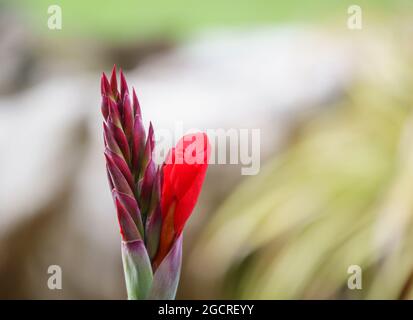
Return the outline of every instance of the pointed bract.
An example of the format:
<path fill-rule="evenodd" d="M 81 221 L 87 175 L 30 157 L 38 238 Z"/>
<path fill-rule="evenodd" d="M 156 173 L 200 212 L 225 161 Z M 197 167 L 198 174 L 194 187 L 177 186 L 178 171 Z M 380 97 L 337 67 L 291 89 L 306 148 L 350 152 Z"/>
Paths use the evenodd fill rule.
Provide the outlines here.
<path fill-rule="evenodd" d="M 127 163 L 130 163 L 130 149 L 128 141 L 125 134 L 122 129 L 116 126 L 110 121 L 108 121 L 108 126 L 109 130 L 112 134 L 116 141 L 122 153 L 124 158 Z"/>
<path fill-rule="evenodd" d="M 162 225 L 162 216 L 159 204 L 147 218 L 145 231 L 146 235 L 146 245 L 148 253 L 152 261 L 153 261 L 158 251 L 159 246 L 161 229 Z"/>
<path fill-rule="evenodd" d="M 128 141 L 132 141 L 133 128 L 134 124 L 134 120 L 132 107 L 128 93 L 126 92 L 123 99 L 123 115 L 124 131 Z"/>
<path fill-rule="evenodd" d="M 101 107 L 101 111 L 103 116 L 105 120 L 107 119 L 109 115 L 108 98 L 106 97 L 102 97 Z"/>
<path fill-rule="evenodd" d="M 110 121 L 119 128 L 122 128 L 121 113 L 120 115 L 119 108 L 116 102 L 110 98 L 106 100 L 108 101 L 108 107 L 110 119 L 107 120 Z"/>
<path fill-rule="evenodd" d="M 134 196 L 133 192 L 128 183 L 126 179 L 121 172 L 112 159 L 106 154 L 105 154 L 107 165 L 108 170 L 113 184 L 115 189 L 120 192 L 124 193 L 132 197 L 134 197 Z"/>
<path fill-rule="evenodd" d="M 139 102 L 136 94 L 135 89 L 133 89 L 133 106 L 134 114 L 140 116 L 141 118 L 141 110 Z"/>
<path fill-rule="evenodd" d="M 110 81 L 110 85 L 112 93 L 116 99 L 117 97 L 117 84 L 116 69 L 116 65 L 114 65 L 112 71 Z"/>
<path fill-rule="evenodd" d="M 161 174 L 162 172 L 160 167 L 159 166 L 156 170 L 155 176 L 153 180 L 153 186 L 151 196 L 151 200 L 150 202 L 148 215 L 150 215 L 159 205 L 160 207 L 161 193 Z"/>
<path fill-rule="evenodd" d="M 120 192 L 116 190 L 113 190 L 113 196 L 114 200 L 115 198 L 119 199 L 133 220 L 140 234 L 141 238 L 144 238 L 144 231 L 142 219 L 139 207 L 137 202 L 135 198 L 128 195 Z"/>
<path fill-rule="evenodd" d="M 123 158 L 118 155 L 107 148 L 106 148 L 105 152 L 106 156 L 110 157 L 111 159 L 115 164 L 121 172 L 124 177 L 128 183 L 132 191 L 134 187 L 133 177 L 129 169 L 127 164 Z"/>
<path fill-rule="evenodd" d="M 137 178 L 140 172 L 141 162 L 143 155 L 145 143 L 146 136 L 144 127 L 140 116 L 135 116 L 133 135 L 133 158 L 132 169 L 135 176 Z"/>
<path fill-rule="evenodd" d="M 141 239 L 141 236 L 132 218 L 129 213 L 126 209 L 121 202 L 118 197 L 115 197 L 115 202 L 121 234 L 124 241 L 132 241 L 136 240 Z"/>
<path fill-rule="evenodd" d="M 150 122 L 149 125 L 148 135 L 148 139 L 150 143 L 151 148 L 151 152 L 153 152 L 155 147 L 154 128 L 153 130 L 153 127 L 152 122 Z"/>
<path fill-rule="evenodd" d="M 144 177 L 145 171 L 151 161 L 153 161 L 152 159 L 152 155 L 153 151 L 151 145 L 152 147 L 152 144 L 153 136 L 149 135 L 151 134 L 149 131 L 148 136 L 145 145 L 145 150 L 144 148 L 143 154 L 141 159 L 140 174 L 140 178 Z"/>
<path fill-rule="evenodd" d="M 171 300 L 175 298 L 176 293 L 179 281 L 182 261 L 182 234 L 175 242 L 173 246 L 154 274 L 153 280 L 153 284 L 148 299 L 166 300 Z"/>
<path fill-rule="evenodd" d="M 105 74 L 106 73 L 103 73 L 101 79 L 101 93 L 102 97 L 107 97 L 110 93 L 110 85 L 108 80 Z"/>
<path fill-rule="evenodd" d="M 105 147 L 106 147 L 110 150 L 123 158 L 124 158 L 122 152 L 119 147 L 111 130 L 109 130 L 108 126 L 104 121 L 103 125 L 104 131 L 104 137 Z"/>
<path fill-rule="evenodd" d="M 142 200 L 141 202 L 142 208 L 142 210 L 146 215 L 148 210 L 150 203 L 153 186 L 154 178 L 155 178 L 156 170 L 154 162 L 153 162 L 151 158 L 145 170 L 144 176 L 142 182 L 140 194 Z"/>
<path fill-rule="evenodd" d="M 125 95 L 125 94 L 129 94 L 127 83 L 122 69 L 120 69 L 120 81 L 121 95 L 121 99 L 123 99 Z"/>

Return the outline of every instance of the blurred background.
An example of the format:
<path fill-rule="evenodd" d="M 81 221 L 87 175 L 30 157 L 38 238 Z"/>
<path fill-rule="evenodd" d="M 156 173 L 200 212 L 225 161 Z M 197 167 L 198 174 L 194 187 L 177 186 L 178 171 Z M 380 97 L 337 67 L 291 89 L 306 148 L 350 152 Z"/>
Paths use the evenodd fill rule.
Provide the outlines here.
<path fill-rule="evenodd" d="M 118 225 L 105 175 L 100 107 L 100 74 L 109 71 L 115 63 L 125 70 L 129 84 L 137 88 L 146 125 L 151 119 L 156 129 L 173 129 L 179 120 L 187 128 L 259 128 L 261 132 L 261 170 L 257 176 L 242 176 L 238 165 L 211 165 L 200 200 L 185 232 L 183 270 L 177 298 L 306 299 L 413 299 L 413 4 L 411 0 L 341 0 L 285 1 L 263 0 L 158 1 L 0 0 L 0 299 L 126 299 L 121 261 Z M 60 265 L 63 273 L 62 290 L 48 290 L 49 265 Z M 351 264 L 362 268 L 362 290 L 350 290 L 347 285 Z M 61 6 L 62 30 L 48 29 L 50 5 Z M 348 28 L 350 5 L 358 5 L 362 10 L 362 29 Z"/>

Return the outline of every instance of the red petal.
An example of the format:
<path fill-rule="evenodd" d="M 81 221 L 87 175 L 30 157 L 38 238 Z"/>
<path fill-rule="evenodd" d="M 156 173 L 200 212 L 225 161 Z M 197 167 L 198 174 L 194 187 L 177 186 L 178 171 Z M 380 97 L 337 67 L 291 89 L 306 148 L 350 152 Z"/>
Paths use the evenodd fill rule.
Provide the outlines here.
<path fill-rule="evenodd" d="M 187 220 L 191 214 L 197 202 L 199 195 L 201 191 L 204 179 L 206 174 L 207 166 L 204 166 L 196 177 L 193 179 L 193 183 L 181 199 L 177 201 L 177 205 L 175 209 L 174 224 L 175 231 L 177 235 L 180 235 Z"/>
<path fill-rule="evenodd" d="M 173 201 L 176 201 L 176 205 L 174 217 L 175 232 L 179 235 L 194 208 L 201 190 L 207 169 L 210 152 L 210 146 L 206 134 L 201 133 L 185 135 L 167 157 L 166 163 L 163 167 L 163 176 L 162 199 L 161 207 L 163 216 L 165 217 Z"/>

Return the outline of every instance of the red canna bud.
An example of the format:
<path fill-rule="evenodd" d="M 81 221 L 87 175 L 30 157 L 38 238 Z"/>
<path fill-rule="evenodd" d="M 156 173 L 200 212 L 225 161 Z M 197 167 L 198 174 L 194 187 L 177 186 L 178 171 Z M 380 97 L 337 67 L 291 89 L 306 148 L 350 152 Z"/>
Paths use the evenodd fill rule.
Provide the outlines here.
<path fill-rule="evenodd" d="M 173 243 L 181 234 L 185 224 L 192 212 L 195 206 L 200 193 L 207 169 L 210 153 L 210 145 L 206 133 L 197 133 L 184 136 L 170 152 L 163 167 L 163 179 L 161 199 L 162 225 L 160 245 L 158 253 L 154 263 L 155 267 L 161 262 L 170 249 Z"/>
<path fill-rule="evenodd" d="M 165 217 L 173 203 L 175 202 L 174 218 L 174 227 L 175 233 L 179 236 L 186 222 L 194 208 L 201 190 L 207 169 L 210 153 L 210 145 L 206 133 L 187 134 L 180 140 L 175 148 L 171 150 L 163 168 L 163 179 L 162 198 L 161 205 L 163 217 Z"/>
<path fill-rule="evenodd" d="M 134 89 L 131 100 L 124 73 L 120 72 L 120 90 L 116 76 L 116 67 L 114 67 L 109 81 L 104 73 L 101 79 L 101 91 L 102 99 L 101 108 L 104 119 L 103 123 L 106 166 L 108 178 L 118 217 L 122 239 L 122 251 L 128 296 L 132 299 L 151 298 L 171 299 L 175 296 L 180 272 L 182 248 L 182 230 L 194 207 L 200 192 L 207 168 L 210 152 L 210 148 L 207 136 L 201 133 L 184 136 L 170 152 L 162 168 L 154 164 L 153 153 L 155 147 L 154 130 L 151 122 L 147 135 L 143 124 L 140 106 Z"/>

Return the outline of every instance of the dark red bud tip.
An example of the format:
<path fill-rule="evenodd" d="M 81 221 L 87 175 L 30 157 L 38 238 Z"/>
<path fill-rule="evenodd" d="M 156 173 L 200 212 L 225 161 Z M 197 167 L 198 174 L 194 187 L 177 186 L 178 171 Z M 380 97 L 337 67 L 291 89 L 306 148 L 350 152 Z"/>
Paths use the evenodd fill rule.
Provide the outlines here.
<path fill-rule="evenodd" d="M 153 153 L 155 146 L 154 131 L 153 126 L 151 121 L 149 125 L 148 135 L 148 139 L 150 142 L 150 146 Z"/>
<path fill-rule="evenodd" d="M 140 118 L 141 116 L 141 110 L 139 102 L 134 88 L 133 89 L 133 106 L 134 114 L 139 116 Z"/>
<path fill-rule="evenodd" d="M 110 85 L 105 73 L 102 73 L 101 82 L 101 94 L 102 96 L 106 96 L 109 95 L 110 91 Z"/>
<path fill-rule="evenodd" d="M 121 68 L 120 69 L 120 79 L 121 95 L 122 99 L 124 98 L 125 94 L 129 94 L 127 82 L 123 72 Z"/>
<path fill-rule="evenodd" d="M 110 80 L 110 86 L 114 97 L 116 98 L 117 96 L 117 85 L 116 68 L 116 63 L 113 67 Z"/>

